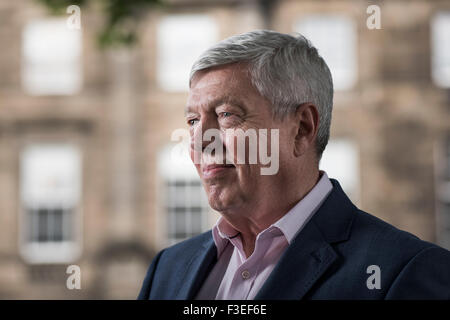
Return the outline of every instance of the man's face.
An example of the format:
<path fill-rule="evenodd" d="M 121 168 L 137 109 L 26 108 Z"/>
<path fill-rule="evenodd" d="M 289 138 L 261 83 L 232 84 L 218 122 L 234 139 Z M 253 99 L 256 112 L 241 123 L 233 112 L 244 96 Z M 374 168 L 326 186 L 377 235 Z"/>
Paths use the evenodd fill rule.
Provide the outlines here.
<path fill-rule="evenodd" d="M 196 73 L 191 85 L 186 108 L 186 121 L 190 127 L 191 143 L 190 154 L 205 188 L 211 207 L 220 212 L 232 211 L 241 208 L 255 208 L 261 205 L 266 201 L 274 201 L 283 188 L 284 170 L 285 164 L 292 160 L 290 149 L 291 143 L 288 128 L 281 122 L 273 119 L 269 101 L 260 95 L 252 85 L 245 69 L 238 65 L 229 65 Z M 279 152 L 279 171 L 273 175 L 261 175 L 261 168 L 268 165 L 261 165 L 259 157 L 257 164 L 249 164 L 249 140 L 245 145 L 245 163 L 238 162 L 236 137 L 224 133 L 230 129 L 237 129 L 255 131 L 260 137 L 259 129 L 267 129 L 267 154 L 274 151 Z M 207 129 L 216 129 L 222 133 L 219 143 L 223 150 L 223 156 L 218 153 L 207 152 L 205 147 L 213 141 L 204 141 L 203 135 Z M 271 145 L 271 129 L 279 129 L 279 150 Z M 200 147 L 195 148 L 193 142 L 196 138 L 203 142 Z M 230 156 L 231 148 L 234 152 Z"/>

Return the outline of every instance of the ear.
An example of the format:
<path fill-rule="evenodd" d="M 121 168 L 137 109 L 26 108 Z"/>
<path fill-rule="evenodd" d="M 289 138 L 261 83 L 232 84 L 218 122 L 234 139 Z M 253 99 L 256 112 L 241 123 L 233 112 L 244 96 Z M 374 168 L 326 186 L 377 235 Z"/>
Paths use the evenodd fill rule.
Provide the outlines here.
<path fill-rule="evenodd" d="M 319 114 L 316 106 L 312 103 L 304 103 L 298 106 L 295 112 L 294 119 L 296 124 L 296 128 L 294 144 L 294 155 L 297 157 L 304 155 L 308 150 L 311 150 L 311 148 L 315 148 L 315 144 L 319 122 Z"/>

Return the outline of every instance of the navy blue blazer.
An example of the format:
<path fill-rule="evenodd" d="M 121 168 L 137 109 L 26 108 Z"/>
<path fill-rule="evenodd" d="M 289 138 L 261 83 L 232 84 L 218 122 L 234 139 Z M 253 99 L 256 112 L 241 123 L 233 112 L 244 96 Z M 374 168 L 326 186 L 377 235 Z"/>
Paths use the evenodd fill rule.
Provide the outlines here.
<path fill-rule="evenodd" d="M 345 194 L 337 181 L 332 179 L 333 189 L 321 206 L 289 246 L 256 296 L 255 300 L 285 299 L 450 299 L 450 251 L 420 239 L 356 208 Z M 202 234 L 163 250 L 154 258 L 145 277 L 138 299 L 193 299 L 217 260 L 217 254 L 211 231 Z M 375 284 L 374 276 L 379 276 L 379 289 L 368 284 Z M 366 269 L 373 265 L 378 266 L 379 270 Z"/>

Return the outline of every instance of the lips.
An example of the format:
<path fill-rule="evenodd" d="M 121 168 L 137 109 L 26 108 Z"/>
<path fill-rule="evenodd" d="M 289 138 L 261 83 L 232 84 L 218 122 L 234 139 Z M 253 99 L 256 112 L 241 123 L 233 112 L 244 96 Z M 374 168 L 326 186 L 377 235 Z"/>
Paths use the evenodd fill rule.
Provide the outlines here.
<path fill-rule="evenodd" d="M 208 164 L 210 165 L 203 166 L 202 171 L 204 177 L 212 177 L 226 172 L 230 170 L 235 168 L 235 166 L 231 164 Z"/>

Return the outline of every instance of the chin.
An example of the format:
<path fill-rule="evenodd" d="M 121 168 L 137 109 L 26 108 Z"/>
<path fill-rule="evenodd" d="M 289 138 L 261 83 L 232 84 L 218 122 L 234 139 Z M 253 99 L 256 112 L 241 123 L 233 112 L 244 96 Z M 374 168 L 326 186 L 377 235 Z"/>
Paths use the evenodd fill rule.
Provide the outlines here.
<path fill-rule="evenodd" d="M 236 204 L 235 197 L 234 197 L 230 194 L 228 190 L 224 190 L 223 188 L 219 188 L 216 186 L 210 186 L 207 192 L 208 200 L 208 201 L 211 208 L 219 212 L 224 211 L 229 208 Z"/>
<path fill-rule="evenodd" d="M 208 198 L 208 200 L 210 207 L 216 211 L 220 211 L 219 212 L 223 211 L 228 207 L 227 204 L 228 201 L 225 201 L 219 197 L 218 197 L 215 195 L 209 195 Z"/>

